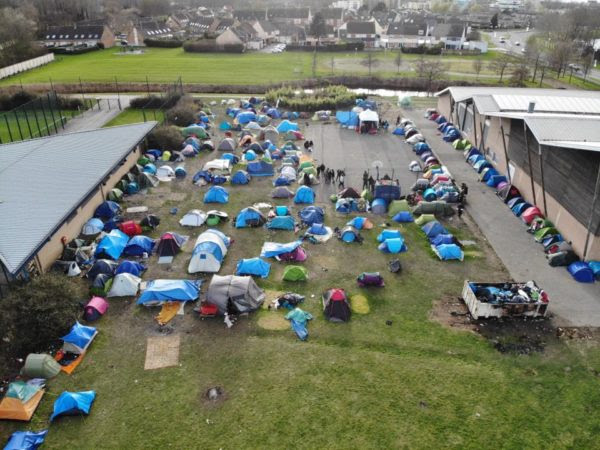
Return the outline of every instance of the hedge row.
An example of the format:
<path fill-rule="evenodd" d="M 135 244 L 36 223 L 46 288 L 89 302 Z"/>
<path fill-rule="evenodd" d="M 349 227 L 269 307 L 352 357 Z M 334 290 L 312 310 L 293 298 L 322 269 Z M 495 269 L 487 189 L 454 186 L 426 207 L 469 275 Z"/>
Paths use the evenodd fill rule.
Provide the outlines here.
<path fill-rule="evenodd" d="M 183 44 L 183 48 L 185 52 L 198 53 L 215 53 L 219 52 L 232 53 L 243 53 L 245 49 L 244 44 L 235 44 L 217 45 L 215 40 L 207 40 L 205 41 L 188 41 Z"/>
<path fill-rule="evenodd" d="M 266 95 L 266 100 L 271 103 L 279 101 L 279 105 L 286 108 L 298 111 L 308 111 L 331 110 L 337 109 L 354 105 L 358 95 L 348 90 L 345 86 L 338 85 L 334 85 L 318 89 L 311 93 L 297 92 L 297 88 L 287 87 L 268 91 Z"/>
<path fill-rule="evenodd" d="M 427 47 L 423 45 L 416 47 L 402 47 L 402 53 L 411 54 L 419 54 L 436 55 L 440 55 L 442 52 L 442 47 L 440 46 Z"/>
<path fill-rule="evenodd" d="M 82 54 L 98 50 L 105 47 L 101 44 L 90 47 L 85 46 L 77 47 L 64 47 L 50 48 L 49 50 L 53 53 L 58 54 L 62 54 L 75 55 Z"/>
<path fill-rule="evenodd" d="M 311 52 L 315 51 L 332 52 L 362 51 L 363 51 L 365 46 L 364 42 L 357 42 L 355 43 L 329 44 L 325 45 L 314 46 L 308 45 L 287 45 L 285 50 L 294 51 L 306 51 Z"/>
<path fill-rule="evenodd" d="M 148 38 L 144 40 L 144 44 L 148 47 L 167 48 L 177 48 L 183 46 L 183 41 L 176 39 L 152 39 Z"/>

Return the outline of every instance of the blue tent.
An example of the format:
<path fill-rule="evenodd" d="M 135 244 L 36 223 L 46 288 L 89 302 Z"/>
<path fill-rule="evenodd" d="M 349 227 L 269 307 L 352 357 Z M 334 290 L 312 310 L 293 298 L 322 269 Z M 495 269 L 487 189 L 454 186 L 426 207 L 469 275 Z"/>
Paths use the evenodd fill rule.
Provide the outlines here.
<path fill-rule="evenodd" d="M 439 124 L 446 122 L 447 122 L 447 120 L 444 115 L 439 115 L 435 120 L 436 123 Z"/>
<path fill-rule="evenodd" d="M 129 273 L 141 278 L 141 274 L 146 270 L 145 266 L 135 261 L 126 260 L 121 262 L 115 271 L 115 275 L 122 273 Z"/>
<path fill-rule="evenodd" d="M 228 191 L 224 188 L 220 186 L 212 186 L 205 194 L 204 199 L 204 203 L 219 203 L 223 204 L 228 203 L 229 196 Z"/>
<path fill-rule="evenodd" d="M 118 203 L 111 201 L 105 201 L 96 208 L 94 215 L 94 217 L 99 218 L 103 220 L 107 220 L 112 218 L 116 216 L 121 212 L 121 208 Z"/>
<path fill-rule="evenodd" d="M 210 228 L 212 229 L 208 229 L 202 234 L 206 233 L 210 233 L 214 234 L 224 243 L 226 247 L 230 247 L 231 239 L 226 235 L 222 232 L 216 229 Z"/>
<path fill-rule="evenodd" d="M 425 152 L 426 151 L 430 151 L 431 149 L 429 145 L 425 142 L 416 142 L 418 143 L 414 144 L 413 149 L 416 154 L 419 155 Z"/>
<path fill-rule="evenodd" d="M 95 391 L 90 391 L 72 392 L 64 391 L 59 395 L 54 404 L 54 409 L 50 419 L 51 423 L 56 418 L 65 415 L 88 415 L 96 396 Z"/>
<path fill-rule="evenodd" d="M 360 242 L 361 240 L 360 234 L 356 228 L 349 226 L 347 226 L 340 232 L 339 237 L 344 243 Z"/>
<path fill-rule="evenodd" d="M 359 121 L 358 116 L 355 112 L 349 111 L 336 111 L 336 119 L 341 125 L 349 127 L 353 127 L 357 126 Z"/>
<path fill-rule="evenodd" d="M 3 450 L 35 450 L 42 445 L 49 430 L 44 430 L 39 432 L 23 431 L 17 431 L 12 434 L 9 440 Z"/>
<path fill-rule="evenodd" d="M 277 108 L 272 107 L 272 108 L 267 109 L 266 114 L 272 118 L 274 119 L 278 119 L 281 118 L 281 115 Z"/>
<path fill-rule="evenodd" d="M 251 258 L 249 259 L 243 259 L 238 262 L 236 270 L 236 275 L 241 276 L 250 275 L 259 276 L 262 278 L 267 278 L 269 274 L 271 265 L 259 258 Z"/>
<path fill-rule="evenodd" d="M 119 230 L 113 229 L 110 233 L 103 237 L 96 249 L 95 254 L 95 258 L 107 258 L 116 260 L 119 259 L 129 240 L 128 236 Z"/>
<path fill-rule="evenodd" d="M 156 175 L 157 169 L 155 165 L 151 163 L 147 163 L 143 168 L 143 172 L 153 175 Z"/>
<path fill-rule="evenodd" d="M 275 214 L 278 216 L 286 216 L 290 215 L 289 209 L 287 206 L 283 205 L 280 205 L 275 207 Z"/>
<path fill-rule="evenodd" d="M 228 122 L 226 121 L 222 121 L 219 126 L 219 129 L 223 131 L 227 131 L 232 129 L 232 125 Z"/>
<path fill-rule="evenodd" d="M 67 335 L 62 337 L 63 342 L 80 353 L 86 349 L 94 338 L 97 333 L 97 329 L 94 327 L 81 325 L 78 321 L 72 327 Z"/>
<path fill-rule="evenodd" d="M 141 294 L 136 303 L 140 305 L 145 304 L 154 304 L 164 302 L 172 302 L 177 301 L 182 302 L 193 301 L 198 299 L 201 280 L 185 280 L 163 279 L 153 280 L 147 283 L 147 287 Z"/>
<path fill-rule="evenodd" d="M 270 220 L 267 224 L 267 229 L 273 229 L 293 231 L 295 226 L 294 220 L 291 216 L 287 215 L 288 216 L 277 216 Z"/>
<path fill-rule="evenodd" d="M 231 183 L 239 185 L 248 184 L 250 180 L 250 176 L 247 172 L 242 170 L 238 170 L 231 178 Z"/>
<path fill-rule="evenodd" d="M 486 183 L 487 186 L 494 187 L 494 188 L 498 186 L 501 182 L 508 182 L 507 178 L 504 175 L 496 174 L 489 177 Z"/>
<path fill-rule="evenodd" d="M 297 131 L 299 130 L 298 125 L 297 123 L 291 122 L 290 121 L 286 119 L 281 122 L 277 127 L 277 131 L 280 133 L 284 133 L 290 131 Z"/>
<path fill-rule="evenodd" d="M 244 160 L 248 161 L 252 161 L 256 160 L 257 156 L 255 152 L 253 150 L 249 150 L 244 153 Z"/>
<path fill-rule="evenodd" d="M 384 229 L 377 237 L 377 241 L 381 243 L 388 239 L 401 238 L 402 238 L 402 236 L 399 230 L 395 229 Z"/>
<path fill-rule="evenodd" d="M 387 211 L 387 202 L 383 199 L 379 198 L 375 198 L 371 203 L 371 213 L 381 215 L 386 213 Z"/>
<path fill-rule="evenodd" d="M 193 177 L 192 181 L 195 185 L 200 179 L 204 179 L 207 183 L 210 183 L 212 179 L 212 175 L 209 171 L 199 170 Z"/>
<path fill-rule="evenodd" d="M 325 226 L 321 223 L 314 223 L 308 228 L 307 233 L 320 236 L 326 235 L 328 232 Z"/>
<path fill-rule="evenodd" d="M 479 150 L 475 147 L 471 147 L 466 155 L 465 159 L 468 160 L 473 156 L 475 155 L 479 155 L 481 154 Z"/>
<path fill-rule="evenodd" d="M 409 211 L 400 211 L 391 219 L 394 221 L 400 223 L 407 223 L 414 222 L 414 219 L 412 215 Z"/>
<path fill-rule="evenodd" d="M 336 212 L 347 214 L 354 211 L 358 211 L 358 205 L 356 200 L 352 198 L 341 198 L 337 200 L 335 207 Z"/>
<path fill-rule="evenodd" d="M 132 195 L 138 193 L 140 189 L 138 183 L 136 182 L 132 182 L 128 183 L 126 188 L 126 192 L 128 195 Z"/>
<path fill-rule="evenodd" d="M 532 205 L 526 202 L 522 202 L 514 205 L 511 209 L 514 214 L 518 217 L 520 217 L 523 212 L 527 209 L 532 206 Z"/>
<path fill-rule="evenodd" d="M 296 192 L 294 199 L 294 203 L 299 204 L 310 204 L 314 203 L 315 199 L 315 193 L 310 187 L 306 186 L 301 186 Z"/>
<path fill-rule="evenodd" d="M 99 218 L 92 218 L 86 222 L 82 228 L 81 234 L 86 235 L 94 235 L 100 233 L 102 230 L 103 232 L 104 224 Z"/>
<path fill-rule="evenodd" d="M 499 173 L 496 169 L 492 168 L 488 168 L 490 169 L 486 171 L 481 180 L 483 182 L 487 183 L 491 177 L 498 175 L 499 175 Z"/>
<path fill-rule="evenodd" d="M 265 242 L 262 247 L 260 256 L 268 258 L 278 256 L 282 254 L 289 253 L 293 251 L 300 246 L 302 242 L 300 240 L 284 244 L 272 242 Z"/>
<path fill-rule="evenodd" d="M 404 239 L 400 236 L 401 237 L 392 238 L 384 240 L 378 247 L 379 250 L 385 253 L 390 253 L 395 254 L 405 252 L 408 250 L 405 244 Z"/>
<path fill-rule="evenodd" d="M 324 219 L 324 212 L 322 208 L 315 206 L 309 206 L 304 208 L 299 212 L 299 216 L 302 222 L 307 225 L 311 225 L 317 223 L 323 223 Z"/>
<path fill-rule="evenodd" d="M 422 226 L 423 231 L 430 240 L 440 234 L 448 234 L 448 231 L 437 221 L 431 221 Z"/>
<path fill-rule="evenodd" d="M 588 265 L 592 271 L 596 279 L 600 279 L 600 261 L 588 261 Z"/>
<path fill-rule="evenodd" d="M 431 244 L 435 246 L 437 246 L 445 244 L 453 244 L 454 242 L 454 236 L 451 234 L 441 233 L 430 239 Z"/>
<path fill-rule="evenodd" d="M 453 128 L 452 128 L 446 132 L 443 137 L 443 140 L 447 142 L 452 142 L 457 139 L 461 139 L 461 134 L 457 129 Z"/>
<path fill-rule="evenodd" d="M 356 229 L 361 230 L 367 221 L 368 219 L 364 217 L 358 217 L 354 218 L 348 222 L 347 221 L 346 225 L 355 227 Z"/>
<path fill-rule="evenodd" d="M 464 255 L 461 249 L 455 244 L 443 244 L 438 246 L 434 246 L 435 252 L 441 260 L 463 260 Z"/>
<path fill-rule="evenodd" d="M 145 252 L 149 255 L 151 254 L 155 244 L 154 240 L 146 236 L 142 235 L 138 235 L 131 238 L 124 249 L 123 254 L 130 256 L 142 256 Z"/>
<path fill-rule="evenodd" d="M 291 184 L 291 181 L 287 178 L 283 176 L 279 176 L 273 183 L 273 185 L 277 187 L 280 186 L 286 186 Z"/>
<path fill-rule="evenodd" d="M 595 279 L 593 270 L 589 266 L 587 262 L 577 261 L 570 264 L 567 269 L 570 274 L 576 281 L 584 283 L 593 283 Z"/>
<path fill-rule="evenodd" d="M 232 153 L 223 153 L 220 158 L 221 159 L 223 159 L 231 161 L 231 165 L 234 165 L 238 163 L 240 158 Z"/>
<path fill-rule="evenodd" d="M 150 155 L 151 156 L 155 159 L 159 159 L 162 154 L 162 151 L 158 149 L 150 149 L 145 152 L 146 155 Z"/>
<path fill-rule="evenodd" d="M 178 179 L 182 179 L 186 177 L 187 175 L 187 173 L 184 167 L 182 166 L 177 166 L 175 169 L 175 177 Z"/>
<path fill-rule="evenodd" d="M 252 121 L 256 121 L 256 115 L 254 112 L 250 111 L 245 111 L 238 113 L 236 117 L 237 121 L 242 125 L 248 124 L 248 123 Z"/>
<path fill-rule="evenodd" d="M 108 277 L 112 277 L 117 266 L 117 263 L 114 261 L 106 259 L 97 259 L 87 273 L 86 276 L 89 280 L 94 280 L 98 274 L 105 274 L 110 276 Z"/>
<path fill-rule="evenodd" d="M 255 161 L 248 163 L 247 167 L 247 171 L 250 175 L 255 176 L 270 176 L 274 175 L 273 165 L 262 160 L 260 161 Z"/>
<path fill-rule="evenodd" d="M 434 201 L 438 198 L 437 197 L 435 190 L 433 188 L 429 188 L 425 190 L 423 194 L 423 198 L 424 200 L 430 202 L 430 201 Z"/>
<path fill-rule="evenodd" d="M 235 227 L 238 228 L 256 227 L 264 224 L 266 220 L 263 214 L 257 209 L 252 207 L 248 207 L 241 210 L 237 216 L 235 220 Z"/>
<path fill-rule="evenodd" d="M 391 133 L 398 136 L 403 136 L 404 134 L 404 128 L 402 127 L 398 127 Z"/>

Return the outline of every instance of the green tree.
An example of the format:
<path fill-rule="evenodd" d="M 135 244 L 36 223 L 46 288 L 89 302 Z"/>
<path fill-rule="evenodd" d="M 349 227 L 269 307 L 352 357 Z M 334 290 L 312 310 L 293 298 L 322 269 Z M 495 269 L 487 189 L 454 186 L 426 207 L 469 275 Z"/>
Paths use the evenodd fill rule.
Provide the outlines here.
<path fill-rule="evenodd" d="M 491 17 L 490 24 L 492 29 L 496 29 L 498 26 L 498 13 L 496 13 Z"/>
<path fill-rule="evenodd" d="M 314 16 L 312 21 L 310 25 L 309 33 L 313 36 L 320 40 L 320 38 L 326 35 L 326 22 L 321 12 L 317 12 Z"/>
<path fill-rule="evenodd" d="M 369 51 L 361 62 L 361 65 L 368 68 L 368 73 L 370 77 L 372 74 L 372 69 L 377 66 L 379 65 L 379 60 L 375 58 L 373 52 Z"/>
<path fill-rule="evenodd" d="M 514 67 L 512 71 L 510 81 L 513 86 L 521 87 L 525 86 L 525 82 L 529 76 L 529 69 L 526 62 L 524 61 Z"/>
<path fill-rule="evenodd" d="M 500 77 L 499 82 L 501 83 L 503 79 L 504 74 L 510 63 L 510 57 L 505 54 L 501 54 L 490 64 L 490 68 L 496 72 Z"/>
<path fill-rule="evenodd" d="M 477 59 L 473 61 L 472 66 L 473 64 L 473 69 L 476 75 L 476 80 L 480 79 L 479 78 L 479 76 L 483 68 L 483 62 L 481 59 Z"/>

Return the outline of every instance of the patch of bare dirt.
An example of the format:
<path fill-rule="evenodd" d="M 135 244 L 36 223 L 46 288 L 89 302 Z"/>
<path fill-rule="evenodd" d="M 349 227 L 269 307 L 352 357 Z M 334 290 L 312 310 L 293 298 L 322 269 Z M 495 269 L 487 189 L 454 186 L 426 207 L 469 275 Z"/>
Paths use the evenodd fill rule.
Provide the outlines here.
<path fill-rule="evenodd" d="M 477 331 L 477 327 L 471 322 L 471 317 L 465 304 L 461 299 L 449 296 L 434 302 L 431 310 L 429 316 L 430 319 L 439 323 L 448 328 L 468 331 L 473 332 Z"/>

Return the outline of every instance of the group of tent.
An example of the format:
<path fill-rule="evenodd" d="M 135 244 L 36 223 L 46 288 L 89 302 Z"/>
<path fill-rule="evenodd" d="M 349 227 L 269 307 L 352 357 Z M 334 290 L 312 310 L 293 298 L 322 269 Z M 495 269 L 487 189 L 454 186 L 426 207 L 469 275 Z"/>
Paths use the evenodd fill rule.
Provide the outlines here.
<path fill-rule="evenodd" d="M 379 126 L 379 115 L 377 111 L 377 103 L 371 100 L 357 99 L 353 108 L 349 111 L 336 111 L 336 119 L 342 128 L 350 129 L 370 134 L 376 134 Z"/>

